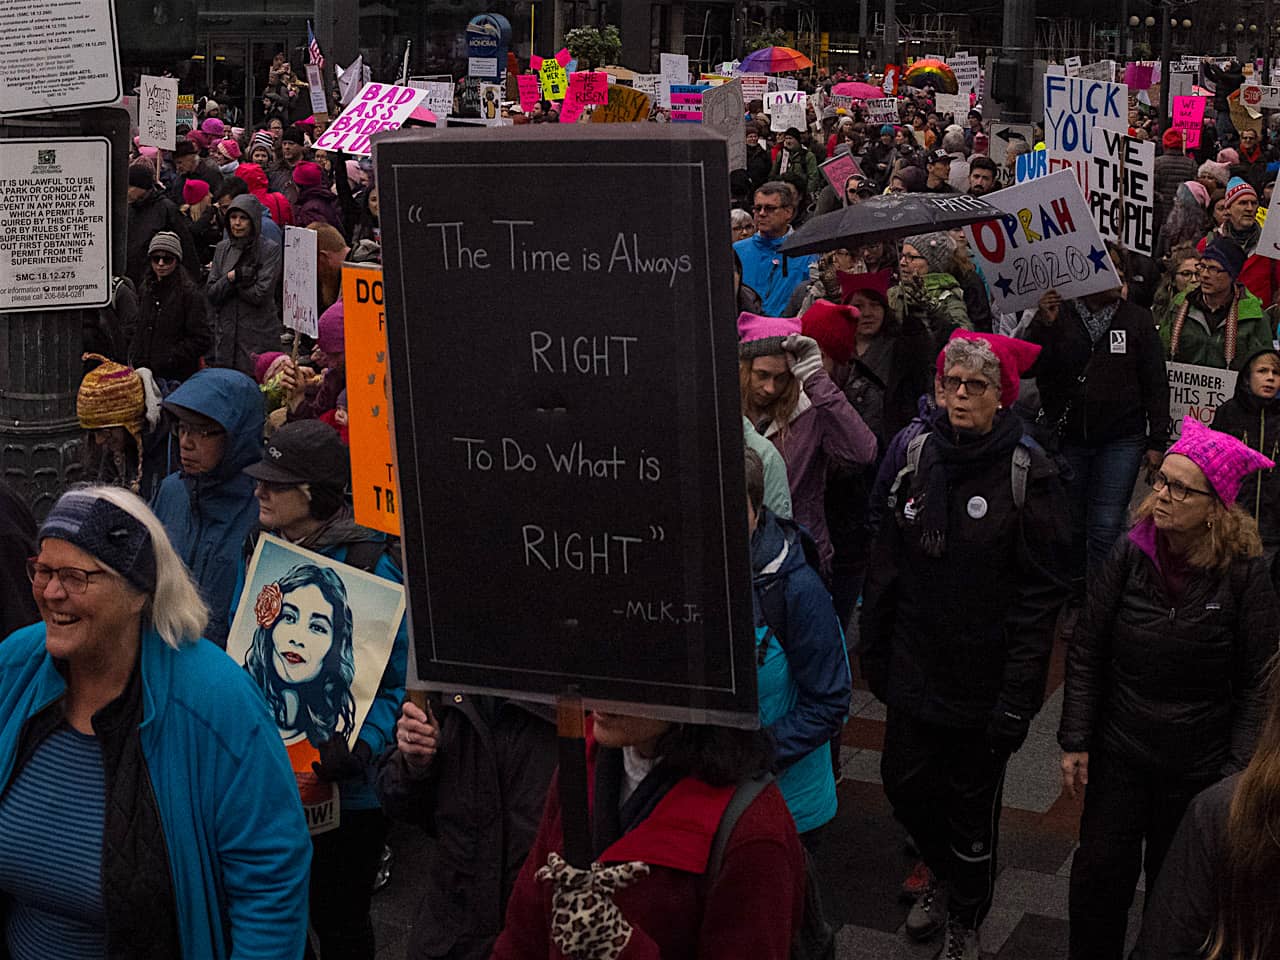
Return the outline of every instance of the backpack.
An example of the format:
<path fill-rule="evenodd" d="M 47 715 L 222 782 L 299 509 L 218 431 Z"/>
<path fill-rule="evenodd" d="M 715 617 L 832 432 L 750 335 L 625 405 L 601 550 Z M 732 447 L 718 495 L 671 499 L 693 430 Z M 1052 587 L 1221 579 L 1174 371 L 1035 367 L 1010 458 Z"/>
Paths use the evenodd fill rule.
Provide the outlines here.
<path fill-rule="evenodd" d="M 785 580 L 777 579 L 758 595 L 762 615 L 766 625 L 785 650 L 786 644 L 785 636 L 786 612 Z M 806 529 L 798 526 L 799 541 L 804 552 L 806 563 L 820 576 L 820 555 L 816 542 Z"/>
<path fill-rule="evenodd" d="M 835 931 L 825 916 L 820 887 L 813 862 L 807 850 L 802 846 L 805 876 L 805 898 L 802 922 L 793 939 L 790 951 L 791 960 L 835 960 Z M 738 785 L 722 816 L 713 840 L 705 875 L 713 883 L 721 871 L 729 840 L 739 819 L 755 800 L 774 780 L 772 773 L 765 773 Z"/>
<path fill-rule="evenodd" d="M 1031 459 L 1031 444 L 1035 442 L 1024 435 L 1019 441 L 1013 452 L 1011 460 L 1011 485 L 1012 497 L 1015 509 L 1020 510 L 1025 505 L 1027 480 Z M 907 448 L 905 465 L 896 475 L 889 491 L 888 505 L 891 510 L 897 506 L 898 493 L 905 479 L 916 472 L 920 460 L 922 449 L 930 434 L 926 431 L 912 438 Z"/>

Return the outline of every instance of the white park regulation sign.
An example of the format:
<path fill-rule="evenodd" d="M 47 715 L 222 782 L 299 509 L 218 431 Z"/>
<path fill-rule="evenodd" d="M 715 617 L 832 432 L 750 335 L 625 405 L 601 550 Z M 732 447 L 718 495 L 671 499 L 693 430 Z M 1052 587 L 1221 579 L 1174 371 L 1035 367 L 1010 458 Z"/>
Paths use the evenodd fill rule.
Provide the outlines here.
<path fill-rule="evenodd" d="M 102 306 L 110 303 L 110 251 L 111 225 L 109 140 L 101 137 L 0 140 L 0 312 Z"/>

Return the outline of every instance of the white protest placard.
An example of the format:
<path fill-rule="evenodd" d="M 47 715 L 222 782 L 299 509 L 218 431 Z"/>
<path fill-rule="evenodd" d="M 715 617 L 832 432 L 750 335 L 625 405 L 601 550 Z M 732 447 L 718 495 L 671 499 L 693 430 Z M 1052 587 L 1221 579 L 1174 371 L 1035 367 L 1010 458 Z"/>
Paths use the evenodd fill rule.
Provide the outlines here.
<path fill-rule="evenodd" d="M 966 96 L 978 87 L 980 75 L 980 69 L 978 57 L 965 54 L 957 54 L 946 61 L 951 68 L 957 82 L 959 94 Z"/>
<path fill-rule="evenodd" d="M 283 325 L 313 339 L 318 336 L 317 234 L 312 230 L 287 224 L 284 235 L 283 274 Z"/>
<path fill-rule="evenodd" d="M 1078 78 L 1044 76 L 1045 157 L 1028 158 L 1028 162 L 1044 165 L 1044 172 L 1051 173 L 1063 168 L 1072 169 L 1088 202 L 1089 208 L 1102 236 L 1146 256 L 1154 255 L 1154 144 L 1125 136 L 1128 128 L 1127 88 L 1122 84 Z"/>
<path fill-rule="evenodd" d="M 770 131 L 783 132 L 792 127 L 802 130 L 806 127 L 805 106 L 805 92 L 798 91 L 778 91 L 767 93 L 765 97 L 766 109 L 770 116 Z"/>
<path fill-rule="evenodd" d="M 1081 66 L 1075 76 L 1084 79 L 1100 80 L 1110 82 L 1114 81 L 1116 73 L 1116 64 L 1114 60 L 1104 60 Z"/>
<path fill-rule="evenodd" d="M 371 79 L 371 69 L 364 64 L 362 55 L 358 55 L 354 62 L 345 70 L 335 65 L 339 91 L 339 104 L 344 107 L 350 104 L 358 93 Z"/>
<path fill-rule="evenodd" d="M 702 94 L 702 126 L 717 131 L 727 139 L 729 171 L 746 168 L 746 154 L 744 116 L 745 111 L 741 83 L 735 80 L 709 89 Z"/>
<path fill-rule="evenodd" d="M 1065 76 L 1071 77 L 1078 76 L 1082 65 L 1082 58 L 1078 56 L 1064 58 Z"/>
<path fill-rule="evenodd" d="M 1238 373 L 1233 370 L 1174 362 L 1166 362 L 1169 391 L 1169 409 L 1171 424 L 1170 442 L 1181 438 L 1183 419 L 1188 416 L 1192 416 L 1206 426 L 1212 425 L 1217 409 L 1234 395 Z"/>
<path fill-rule="evenodd" d="M 1273 193 L 1267 212 L 1267 216 L 1254 252 L 1258 255 L 1280 260 L 1280 215 L 1277 211 L 1278 205 L 1277 195 L 1280 191 L 1276 189 Z"/>
<path fill-rule="evenodd" d="M 468 76 L 484 79 L 490 79 L 498 76 L 498 62 L 496 58 L 490 57 L 473 57 L 468 59 Z"/>
<path fill-rule="evenodd" d="M 452 81 L 418 79 L 414 78 L 408 82 L 411 87 L 425 91 L 424 106 L 439 118 L 443 118 L 452 114 L 454 98 L 454 85 Z"/>
<path fill-rule="evenodd" d="M 748 104 L 755 100 L 763 100 L 766 92 L 768 92 L 768 79 L 767 75 L 745 74 L 735 74 L 741 83 L 744 102 Z"/>
<path fill-rule="evenodd" d="M 950 114 L 959 124 L 964 122 L 970 108 L 970 101 L 967 93 L 952 94 L 938 93 L 935 96 L 935 108 L 938 113 L 944 115 Z"/>
<path fill-rule="evenodd" d="M 788 91 L 794 91 L 798 89 L 798 82 L 796 78 L 780 77 L 775 79 L 775 86 L 777 90 Z"/>
<path fill-rule="evenodd" d="M 426 96 L 426 91 L 412 87 L 375 83 L 370 83 L 363 88 L 355 100 L 332 122 L 315 142 L 315 150 L 340 150 L 350 154 L 368 156 L 373 149 L 369 138 L 375 133 L 399 128 Z"/>
<path fill-rule="evenodd" d="M 158 77 L 141 75 L 139 109 L 139 144 L 171 150 L 176 148 L 177 124 L 178 79 L 171 77 Z"/>
<path fill-rule="evenodd" d="M 0 4 L 0 117 L 50 111 L 63 111 L 116 103 L 124 92 L 121 83 L 114 4 L 100 0 L 60 0 L 55 6 L 44 0 L 3 0 Z"/>
<path fill-rule="evenodd" d="M 1047 290 L 1055 289 L 1066 299 L 1120 287 L 1119 279 L 1073 174 L 1065 170 L 986 195 L 983 199 L 1004 212 L 1002 218 L 966 226 L 970 246 L 991 289 L 993 311 L 1012 313 L 1035 305 Z"/>
<path fill-rule="evenodd" d="M 0 312 L 104 306 L 111 301 L 109 261 L 112 231 L 110 192 L 110 143 L 105 137 L 56 138 L 0 140 Z"/>
<path fill-rule="evenodd" d="M 899 122 L 898 100 L 893 97 L 869 99 L 863 101 L 863 109 L 866 116 L 866 122 L 872 124 L 895 124 Z"/>
<path fill-rule="evenodd" d="M 1045 74 L 1044 81 L 1045 146 L 1051 152 L 1066 153 L 1084 148 L 1086 152 L 1093 141 L 1093 129 L 1097 126 L 1124 134 L 1128 129 L 1128 91 L 1126 85 L 1080 77 L 1053 76 Z"/>
<path fill-rule="evenodd" d="M 1253 83 L 1248 83 L 1241 86 L 1240 91 L 1240 99 L 1248 107 L 1256 109 L 1280 109 L 1280 85 L 1264 85 Z"/>
<path fill-rule="evenodd" d="M 682 85 L 690 83 L 689 66 L 689 56 L 682 54 L 660 53 L 659 74 L 670 84 Z"/>
<path fill-rule="evenodd" d="M 327 114 L 328 106 L 322 70 L 319 66 L 313 63 L 305 65 L 308 79 L 310 101 L 313 114 Z"/>

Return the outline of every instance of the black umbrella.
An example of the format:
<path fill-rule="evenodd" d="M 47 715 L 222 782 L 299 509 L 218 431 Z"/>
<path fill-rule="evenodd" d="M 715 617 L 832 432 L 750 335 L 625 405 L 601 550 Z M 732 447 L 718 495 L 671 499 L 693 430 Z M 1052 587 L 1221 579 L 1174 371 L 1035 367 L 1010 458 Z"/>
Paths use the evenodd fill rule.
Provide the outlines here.
<path fill-rule="evenodd" d="M 853 205 L 815 217 L 796 230 L 781 246 L 780 251 L 793 257 L 871 242 L 896 240 L 903 237 L 964 226 L 972 223 L 1001 218 L 1004 212 L 981 199 L 959 194 L 895 193 L 872 197 Z"/>

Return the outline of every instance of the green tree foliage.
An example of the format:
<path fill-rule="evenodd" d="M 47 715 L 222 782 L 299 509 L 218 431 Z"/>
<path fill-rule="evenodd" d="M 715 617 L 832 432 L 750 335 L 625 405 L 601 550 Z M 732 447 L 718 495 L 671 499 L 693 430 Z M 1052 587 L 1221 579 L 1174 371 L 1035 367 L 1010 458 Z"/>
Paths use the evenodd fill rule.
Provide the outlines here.
<path fill-rule="evenodd" d="M 565 37 L 565 46 L 573 57 L 578 60 L 581 69 L 592 70 L 607 64 L 616 64 L 621 51 L 622 45 L 618 28 L 613 25 L 606 25 L 603 30 L 590 26 L 580 27 L 570 30 Z"/>

